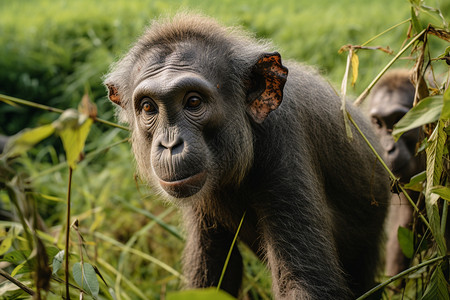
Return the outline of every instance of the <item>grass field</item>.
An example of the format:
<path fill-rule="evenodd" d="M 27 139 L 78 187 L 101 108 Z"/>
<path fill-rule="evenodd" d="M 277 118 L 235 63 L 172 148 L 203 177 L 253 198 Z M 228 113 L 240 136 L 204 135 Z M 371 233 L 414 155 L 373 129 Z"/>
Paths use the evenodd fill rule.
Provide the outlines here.
<path fill-rule="evenodd" d="M 294 59 L 316 66 L 336 88 L 340 86 L 346 63 L 346 53 L 338 54 L 338 50 L 345 44 L 362 44 L 377 34 L 410 17 L 410 3 L 405 0 L 352 1 L 258 0 L 243 1 L 233 0 L 212 1 L 198 0 L 175 1 L 99 0 L 95 1 L 83 0 L 75 1 L 45 0 L 29 1 L 0 1 L 0 93 L 37 102 L 62 109 L 75 108 L 86 90 L 99 109 L 99 118 L 114 121 L 113 111 L 101 82 L 110 64 L 124 54 L 153 18 L 173 14 L 181 10 L 189 10 L 209 15 L 230 26 L 240 26 L 250 31 L 258 37 L 271 40 L 285 59 Z M 72 196 L 72 220 L 79 219 L 79 229 L 85 241 L 85 259 L 98 266 L 108 285 L 100 283 L 101 299 L 112 299 L 109 293 L 114 293 L 118 299 L 165 299 L 166 293 L 180 289 L 180 260 L 183 242 L 173 231 L 183 236 L 178 212 L 149 191 L 141 181 L 135 178 L 134 163 L 128 143 L 119 143 L 129 135 L 126 131 L 95 123 L 89 135 L 85 149 L 86 156 L 74 172 Z M 14 175 L 27 179 L 17 185 L 25 188 L 31 200 L 22 204 L 32 211 L 35 203 L 46 225 L 47 233 L 41 235 L 46 244 L 63 250 L 68 174 L 64 151 L 57 137 L 51 137 L 14 162 Z M 9 106 L 0 101 L 0 134 L 11 135 L 26 127 L 34 127 L 54 121 L 59 115 L 30 108 Z M 271 299 L 269 271 L 242 245 L 245 262 L 243 295 L 257 299 Z M 359 77 L 355 88 L 349 91 L 352 96 L 357 96 L 393 56 L 380 51 L 360 51 L 359 56 Z M 368 45 L 388 47 L 396 53 L 405 40 L 408 24 L 403 24 Z M 28 247 L 20 227 L 0 220 L 0 238 L 4 239 L 14 233 L 13 249 L 22 250 Z M 61 299 L 63 285 L 53 282 L 48 299 Z M 80 260 L 77 236 L 72 230 L 72 263 Z M 0 284 L 0 298 L 17 299 L 24 293 L 6 292 L 5 284 Z M 443 1 L 431 1 L 430 5 L 441 8 L 449 19 L 450 3 Z M 0 189 L 0 201 L 5 209 L 11 209 L 12 205 L 6 192 Z M 30 272 L 19 272 L 16 278 L 31 285 Z M 396 63 L 396 67 L 412 67 L 412 60 L 404 59 Z M 436 42 L 439 53 L 443 51 L 442 44 Z M 425 16 L 426 20 L 436 20 L 431 16 Z M 56 274 L 63 279 L 63 271 Z"/>

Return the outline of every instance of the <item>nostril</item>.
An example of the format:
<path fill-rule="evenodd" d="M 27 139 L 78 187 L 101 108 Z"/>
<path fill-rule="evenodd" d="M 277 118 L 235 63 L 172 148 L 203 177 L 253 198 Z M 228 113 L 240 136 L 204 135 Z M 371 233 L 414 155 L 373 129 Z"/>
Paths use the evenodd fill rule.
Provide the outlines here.
<path fill-rule="evenodd" d="M 170 151 L 172 155 L 179 153 L 183 150 L 184 141 L 180 138 L 176 138 L 176 139 L 169 141 L 161 141 L 159 145 L 160 149 L 162 150 L 166 150 L 166 149 Z"/>
<path fill-rule="evenodd" d="M 181 139 L 177 139 L 173 144 L 171 148 L 171 152 L 173 156 L 174 155 L 182 152 L 184 147 L 184 141 Z"/>
<path fill-rule="evenodd" d="M 396 146 L 395 143 L 393 143 L 390 148 L 389 148 L 387 152 L 389 153 L 387 154 L 391 154 L 396 150 Z"/>

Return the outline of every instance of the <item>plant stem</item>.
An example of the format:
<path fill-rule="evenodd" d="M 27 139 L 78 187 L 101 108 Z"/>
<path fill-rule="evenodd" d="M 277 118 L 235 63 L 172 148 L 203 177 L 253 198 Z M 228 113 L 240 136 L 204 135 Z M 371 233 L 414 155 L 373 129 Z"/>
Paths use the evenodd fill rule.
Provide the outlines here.
<path fill-rule="evenodd" d="M 378 160 L 382 165 L 388 173 L 393 182 L 398 182 L 398 179 L 392 172 L 374 148 L 356 123 L 353 119 L 351 115 L 347 112 L 348 118 L 352 123 L 362 137 L 375 155 Z M 422 214 L 417 206 L 406 191 L 403 186 L 399 185 L 398 185 L 404 195 L 418 214 L 421 219 L 427 227 L 431 230 L 431 227 L 428 221 L 423 214 Z"/>
<path fill-rule="evenodd" d="M 96 122 L 102 123 L 109 126 L 119 128 L 124 130 L 129 131 L 129 128 L 112 122 L 102 119 L 96 117 L 92 119 Z"/>
<path fill-rule="evenodd" d="M 242 217 L 231 245 L 225 262 L 223 267 L 222 272 L 220 277 L 219 282 L 217 286 L 217 290 L 219 290 L 224 277 L 227 266 L 231 256 L 232 250 L 233 252 L 234 246 L 236 241 L 242 225 L 244 219 L 246 214 L 246 212 L 245 210 Z"/>
<path fill-rule="evenodd" d="M 69 248 L 70 226 L 70 217 L 71 197 L 71 193 L 72 175 L 73 171 L 71 167 L 69 167 L 69 180 L 68 184 L 67 201 L 67 206 L 66 227 L 66 231 L 65 252 L 65 270 L 66 292 L 66 299 L 70 300 L 69 287 Z"/>
<path fill-rule="evenodd" d="M 44 110 L 51 112 L 59 113 L 60 114 L 64 112 L 64 110 L 63 110 L 49 106 L 40 104 L 25 100 L 9 96 L 1 94 L 0 95 L 0 101 L 7 103 L 11 102 L 17 104 L 23 105 Z M 92 119 L 97 122 L 102 123 L 109 126 L 119 128 L 125 130 L 129 130 L 127 127 L 105 120 L 96 117 Z"/>
<path fill-rule="evenodd" d="M 36 108 L 43 110 L 50 111 L 50 112 L 63 113 L 63 110 L 56 108 L 40 104 L 25 100 L 5 95 L 1 94 L 0 95 L 0 100 L 1 100 L 7 103 L 10 102 Z"/>
<path fill-rule="evenodd" d="M 448 256 L 440 256 L 435 258 L 434 258 L 417 265 L 406 270 L 390 278 L 386 281 L 378 285 L 364 294 L 358 298 L 356 300 L 360 300 L 364 299 L 373 294 L 377 291 L 395 281 L 413 272 L 414 272 L 423 267 L 448 258 Z"/>
<path fill-rule="evenodd" d="M 367 96 L 370 91 L 377 82 L 384 74 L 394 63 L 409 47 L 426 33 L 427 29 L 424 29 L 418 34 L 402 49 L 399 52 L 383 69 L 369 85 L 363 92 L 356 100 L 353 104 L 357 106 L 361 104 L 361 103 Z"/>
<path fill-rule="evenodd" d="M 8 273 L 1 269 L 0 270 L 0 275 L 7 279 L 7 280 L 11 282 L 27 293 L 32 296 L 35 296 L 35 292 L 30 288 L 26 286 L 22 283 L 13 277 L 8 274 Z"/>
<path fill-rule="evenodd" d="M 400 26 L 406 23 L 411 21 L 411 18 L 408 18 L 408 19 L 401 22 L 389 28 L 382 32 L 371 38 L 360 46 L 364 46 L 368 44 L 379 37 L 392 30 L 399 26 Z"/>
<path fill-rule="evenodd" d="M 64 168 L 68 165 L 67 162 L 68 161 L 64 161 L 47 169 L 28 178 L 28 180 L 33 181 L 37 180 L 39 178 L 43 177 L 48 174 L 58 171 Z M 129 138 L 126 138 L 107 146 L 100 148 L 86 154 L 83 160 L 84 161 L 89 159 L 101 153 L 105 153 L 111 149 L 111 148 L 123 143 L 129 142 Z"/>

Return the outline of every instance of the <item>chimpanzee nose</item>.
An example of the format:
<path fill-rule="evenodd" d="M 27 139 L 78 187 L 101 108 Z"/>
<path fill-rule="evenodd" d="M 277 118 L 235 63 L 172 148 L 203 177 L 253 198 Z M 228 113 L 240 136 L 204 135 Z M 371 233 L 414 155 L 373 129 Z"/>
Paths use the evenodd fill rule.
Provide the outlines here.
<path fill-rule="evenodd" d="M 386 152 L 390 154 L 396 150 L 396 145 L 394 140 L 392 136 L 390 135 L 384 135 L 386 136 L 382 136 L 380 140 L 383 147 Z"/>
<path fill-rule="evenodd" d="M 184 142 L 182 138 L 178 136 L 172 139 L 161 139 L 159 145 L 159 147 L 161 151 L 168 150 L 170 151 L 171 155 L 174 155 L 182 152 L 184 146 Z"/>

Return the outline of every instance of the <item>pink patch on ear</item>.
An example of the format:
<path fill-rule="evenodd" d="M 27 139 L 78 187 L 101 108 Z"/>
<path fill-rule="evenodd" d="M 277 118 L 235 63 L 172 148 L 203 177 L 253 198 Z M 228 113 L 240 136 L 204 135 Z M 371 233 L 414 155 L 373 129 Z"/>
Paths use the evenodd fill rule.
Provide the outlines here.
<path fill-rule="evenodd" d="M 257 123 L 262 123 L 266 118 L 270 112 L 278 108 L 282 101 L 283 95 L 283 90 L 288 74 L 288 69 L 281 64 L 281 56 L 277 53 L 265 54 L 257 63 L 255 67 L 256 67 L 258 71 L 265 78 L 265 89 L 261 95 L 254 100 L 252 102 L 249 107 L 251 113 L 254 119 Z"/>
<path fill-rule="evenodd" d="M 119 100 L 121 100 L 119 95 L 118 90 L 113 84 L 107 84 L 108 92 L 108 96 L 111 101 L 116 104 L 120 106 L 122 106 L 121 101 Z"/>

